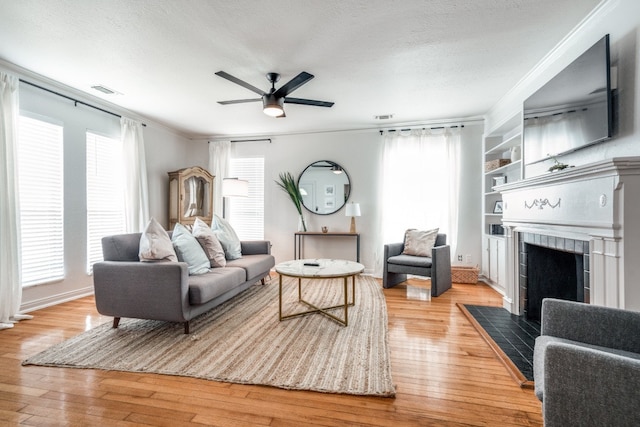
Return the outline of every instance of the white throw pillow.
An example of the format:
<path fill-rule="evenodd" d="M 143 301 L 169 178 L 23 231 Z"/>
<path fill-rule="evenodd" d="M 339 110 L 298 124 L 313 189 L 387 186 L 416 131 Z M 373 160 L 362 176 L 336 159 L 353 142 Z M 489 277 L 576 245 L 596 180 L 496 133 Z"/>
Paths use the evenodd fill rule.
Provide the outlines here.
<path fill-rule="evenodd" d="M 435 244 L 439 228 L 423 231 L 412 229 L 408 229 L 405 234 L 405 237 L 403 254 L 410 255 L 428 257 L 432 257 L 432 250 Z"/>
<path fill-rule="evenodd" d="M 209 270 L 210 262 L 202 247 L 198 241 L 189 231 L 186 227 L 178 223 L 174 227 L 171 239 L 179 261 L 187 263 L 190 276 L 207 273 Z"/>
<path fill-rule="evenodd" d="M 192 235 L 196 238 L 203 248 L 210 262 L 211 268 L 226 267 L 226 262 L 225 253 L 213 230 L 203 221 L 199 218 L 196 218 L 192 230 Z"/>
<path fill-rule="evenodd" d="M 139 247 L 139 258 L 141 262 L 166 261 L 170 261 L 177 262 L 178 260 L 171 241 L 167 232 L 154 218 L 151 218 L 141 236 Z"/>
<path fill-rule="evenodd" d="M 242 258 L 240 240 L 229 222 L 222 218 L 216 215 L 215 214 L 212 223 L 212 229 L 222 246 L 227 260 L 232 260 Z"/>

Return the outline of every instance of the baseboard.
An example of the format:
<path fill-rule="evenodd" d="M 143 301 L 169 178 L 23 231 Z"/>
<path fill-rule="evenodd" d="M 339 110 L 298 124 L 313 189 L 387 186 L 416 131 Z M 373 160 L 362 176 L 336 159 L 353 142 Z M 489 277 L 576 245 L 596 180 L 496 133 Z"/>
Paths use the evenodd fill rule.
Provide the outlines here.
<path fill-rule="evenodd" d="M 94 291 L 93 285 L 68 292 L 47 296 L 47 297 L 31 301 L 21 305 L 20 310 L 21 313 L 26 313 L 34 311 L 66 302 L 81 298 L 86 296 L 93 295 Z"/>

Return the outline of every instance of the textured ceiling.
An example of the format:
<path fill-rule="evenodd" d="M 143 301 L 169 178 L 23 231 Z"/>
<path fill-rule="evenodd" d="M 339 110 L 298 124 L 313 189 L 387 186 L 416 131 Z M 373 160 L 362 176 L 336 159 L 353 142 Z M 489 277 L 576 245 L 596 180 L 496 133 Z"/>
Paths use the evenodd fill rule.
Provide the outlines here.
<path fill-rule="evenodd" d="M 104 99 L 192 136 L 243 135 L 353 129 L 483 115 L 600 2 L 596 0 L 259 0 L 135 0 L 0 0 L 0 58 L 29 70 Z M 256 97 L 253 93 L 213 74 L 221 69 L 266 91 L 270 87 L 264 75 L 272 71 L 282 74 L 280 86 L 303 70 L 316 76 L 290 96 L 336 102 L 332 109 L 286 104 L 287 118 L 275 119 L 262 114 L 260 102 L 222 106 L 215 101 Z M 90 87 L 100 83 L 123 94 L 115 96 L 102 95 Z M 373 116 L 393 113 L 393 120 L 381 122 Z"/>

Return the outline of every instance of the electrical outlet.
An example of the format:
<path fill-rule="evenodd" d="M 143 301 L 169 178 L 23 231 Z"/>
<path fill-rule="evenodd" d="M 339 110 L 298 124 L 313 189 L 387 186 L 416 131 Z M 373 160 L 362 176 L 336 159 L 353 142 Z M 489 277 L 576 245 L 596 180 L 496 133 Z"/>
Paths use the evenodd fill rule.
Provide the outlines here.
<path fill-rule="evenodd" d="M 457 257 L 458 261 L 462 262 L 463 260 L 463 255 L 459 254 Z"/>
<path fill-rule="evenodd" d="M 466 257 L 466 263 L 470 263 L 469 264 L 472 262 L 472 258 L 470 254 L 467 254 Z"/>

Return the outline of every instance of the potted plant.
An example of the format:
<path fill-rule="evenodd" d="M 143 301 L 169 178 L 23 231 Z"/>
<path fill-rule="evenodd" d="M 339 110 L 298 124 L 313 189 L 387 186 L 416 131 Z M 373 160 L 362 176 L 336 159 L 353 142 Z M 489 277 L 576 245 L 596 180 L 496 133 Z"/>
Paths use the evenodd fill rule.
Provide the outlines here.
<path fill-rule="evenodd" d="M 559 162 L 556 157 L 550 157 L 553 159 L 554 163 L 548 170 L 550 172 L 552 172 L 562 170 L 568 167 L 569 167 L 569 165 Z"/>
<path fill-rule="evenodd" d="M 304 217 L 302 213 L 302 195 L 295 181 L 295 178 L 288 172 L 284 173 L 279 173 L 279 181 L 275 181 L 278 186 L 284 191 L 288 194 L 295 206 L 298 212 L 301 223 L 303 230 L 301 231 L 307 231 L 306 223 Z"/>

